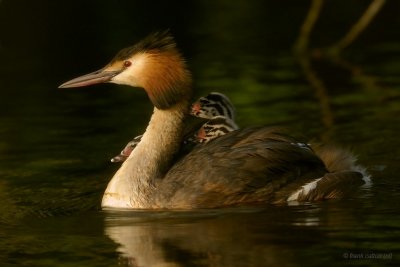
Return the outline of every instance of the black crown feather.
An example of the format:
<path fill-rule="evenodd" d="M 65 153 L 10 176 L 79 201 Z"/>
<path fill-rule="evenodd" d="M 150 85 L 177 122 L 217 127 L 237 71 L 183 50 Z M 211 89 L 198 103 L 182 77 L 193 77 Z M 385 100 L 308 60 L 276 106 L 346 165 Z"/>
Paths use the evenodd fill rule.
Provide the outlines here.
<path fill-rule="evenodd" d="M 152 33 L 143 39 L 138 43 L 130 47 L 125 48 L 118 52 L 112 61 L 113 62 L 127 59 L 134 54 L 142 52 L 148 52 L 154 50 L 154 51 L 165 52 L 176 48 L 176 44 L 174 39 L 169 30 L 164 30 L 166 31 Z"/>

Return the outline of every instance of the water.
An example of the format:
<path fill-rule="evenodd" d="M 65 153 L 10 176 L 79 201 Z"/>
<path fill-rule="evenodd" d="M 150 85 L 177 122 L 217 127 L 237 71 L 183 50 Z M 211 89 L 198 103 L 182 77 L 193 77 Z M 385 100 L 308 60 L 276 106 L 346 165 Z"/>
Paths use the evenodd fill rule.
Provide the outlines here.
<path fill-rule="evenodd" d="M 399 265 L 400 250 L 399 166 L 400 96 L 400 60 L 398 3 L 389 0 L 374 22 L 342 55 L 343 60 L 322 58 L 315 52 L 311 62 L 317 78 L 324 82 L 325 90 L 319 91 L 311 86 L 292 51 L 301 24 L 309 5 L 307 1 L 292 1 L 290 5 L 273 1 L 224 1 L 157 4 L 123 1 L 109 3 L 61 1 L 0 1 L 0 69 L 1 76 L 0 105 L 0 266 L 320 266 L 334 263 L 340 265 Z M 228 95 L 237 108 L 239 126 L 270 124 L 288 127 L 300 138 L 322 140 L 329 139 L 352 149 L 372 174 L 373 186 L 354 193 L 353 198 L 286 207 L 268 206 L 218 210 L 149 212 L 101 211 L 100 200 L 108 180 L 119 166 L 108 161 L 134 136 L 143 132 L 152 109 L 142 90 L 112 85 L 104 85 L 78 90 L 57 90 L 57 86 L 68 79 L 102 67 L 118 49 L 133 43 L 150 31 L 170 27 L 187 58 L 195 78 L 196 97 L 212 91 L 219 91 Z M 310 47 L 326 47 L 341 37 L 370 2 L 328 1 L 310 41 Z"/>

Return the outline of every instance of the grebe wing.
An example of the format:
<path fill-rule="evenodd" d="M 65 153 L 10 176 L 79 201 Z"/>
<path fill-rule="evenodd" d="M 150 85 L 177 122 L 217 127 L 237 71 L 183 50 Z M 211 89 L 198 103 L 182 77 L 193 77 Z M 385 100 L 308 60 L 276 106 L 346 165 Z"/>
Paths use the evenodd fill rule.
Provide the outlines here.
<path fill-rule="evenodd" d="M 327 171 L 323 163 L 311 150 L 302 148 L 296 145 L 297 141 L 281 133 L 279 129 L 270 127 L 262 127 L 258 128 L 248 128 L 231 132 L 204 145 L 195 147 L 191 152 L 174 164 L 164 177 L 159 182 L 156 198 L 162 207 L 169 208 L 199 208 L 204 207 L 208 208 L 233 205 L 241 203 L 262 202 L 269 201 L 274 198 L 274 192 L 290 182 L 295 181 L 302 183 L 323 176 Z"/>

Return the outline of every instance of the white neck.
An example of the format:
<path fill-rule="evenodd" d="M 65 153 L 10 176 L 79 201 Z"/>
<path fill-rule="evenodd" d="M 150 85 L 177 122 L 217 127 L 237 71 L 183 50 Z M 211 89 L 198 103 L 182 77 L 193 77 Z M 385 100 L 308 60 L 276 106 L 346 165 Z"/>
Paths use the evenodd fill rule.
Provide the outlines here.
<path fill-rule="evenodd" d="M 148 126 L 140 142 L 110 181 L 103 196 L 102 207 L 144 209 L 153 207 L 152 197 L 158 179 L 162 178 L 166 171 L 169 169 L 171 161 L 174 155 L 178 151 L 182 138 L 183 120 L 188 108 L 188 103 L 177 103 L 175 106 L 167 110 L 160 110 L 155 108 Z"/>

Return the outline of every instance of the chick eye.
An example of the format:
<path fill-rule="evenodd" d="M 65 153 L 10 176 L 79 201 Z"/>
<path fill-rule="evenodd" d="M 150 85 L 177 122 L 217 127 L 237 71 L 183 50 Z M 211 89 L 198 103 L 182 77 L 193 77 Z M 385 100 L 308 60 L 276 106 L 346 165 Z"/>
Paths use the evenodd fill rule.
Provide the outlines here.
<path fill-rule="evenodd" d="M 123 66 L 126 68 L 130 66 L 131 66 L 132 62 L 128 60 L 126 60 L 125 62 L 124 60 Z"/>

